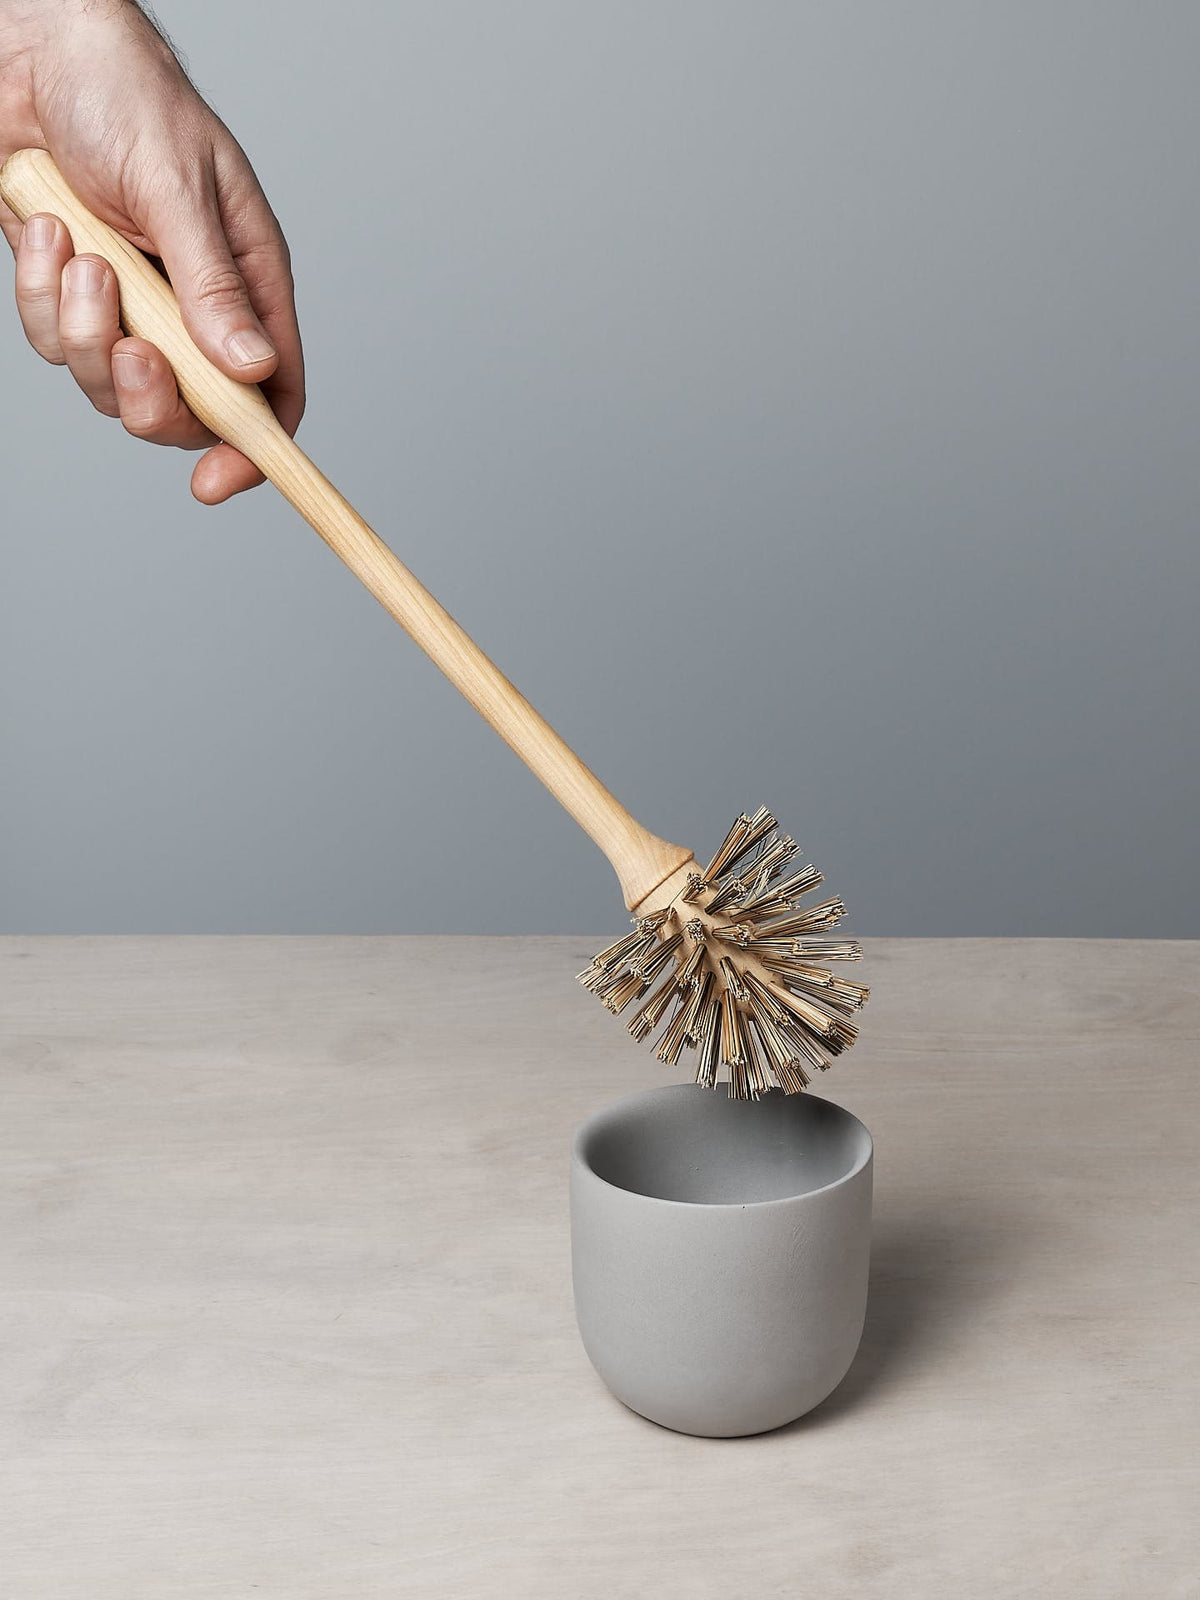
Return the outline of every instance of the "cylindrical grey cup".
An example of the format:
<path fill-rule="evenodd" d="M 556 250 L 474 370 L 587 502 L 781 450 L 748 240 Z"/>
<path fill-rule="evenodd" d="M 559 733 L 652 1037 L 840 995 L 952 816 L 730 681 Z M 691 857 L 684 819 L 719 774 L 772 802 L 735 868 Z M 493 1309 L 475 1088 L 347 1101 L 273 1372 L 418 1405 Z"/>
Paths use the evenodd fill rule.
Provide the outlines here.
<path fill-rule="evenodd" d="M 864 1125 L 837 1104 L 809 1094 L 786 1096 L 776 1090 L 756 1102 L 740 1102 L 686 1083 L 637 1093 L 592 1116 L 576 1134 L 571 1163 L 572 1260 L 577 1318 L 586 1353 L 611 1392 L 637 1413 L 679 1432 L 716 1438 L 774 1430 L 808 1412 L 830 1394 L 849 1369 L 861 1336 L 867 1298 L 872 1186 L 872 1141 Z"/>

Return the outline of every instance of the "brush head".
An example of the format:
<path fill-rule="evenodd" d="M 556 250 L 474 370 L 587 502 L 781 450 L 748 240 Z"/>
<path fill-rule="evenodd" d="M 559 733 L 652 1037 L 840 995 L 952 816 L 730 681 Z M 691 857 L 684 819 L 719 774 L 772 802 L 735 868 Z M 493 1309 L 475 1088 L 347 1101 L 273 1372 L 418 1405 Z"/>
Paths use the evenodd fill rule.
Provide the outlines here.
<path fill-rule="evenodd" d="M 755 1099 L 776 1084 L 786 1093 L 800 1092 L 858 1037 L 852 1017 L 867 1001 L 869 989 L 836 976 L 824 962 L 860 960 L 861 948 L 854 940 L 826 937 L 846 913 L 842 901 L 833 897 L 802 909 L 800 901 L 824 882 L 812 864 L 796 868 L 799 849 L 766 808 L 737 818 L 717 852 L 702 871 L 692 862 L 669 879 L 638 911 L 631 932 L 597 955 L 578 980 L 616 1015 L 638 1001 L 627 1027 L 634 1039 L 644 1041 L 658 1030 L 654 1053 L 673 1067 L 688 1047 L 698 1050 L 696 1082 L 714 1089 L 724 1066 L 730 1099 Z"/>

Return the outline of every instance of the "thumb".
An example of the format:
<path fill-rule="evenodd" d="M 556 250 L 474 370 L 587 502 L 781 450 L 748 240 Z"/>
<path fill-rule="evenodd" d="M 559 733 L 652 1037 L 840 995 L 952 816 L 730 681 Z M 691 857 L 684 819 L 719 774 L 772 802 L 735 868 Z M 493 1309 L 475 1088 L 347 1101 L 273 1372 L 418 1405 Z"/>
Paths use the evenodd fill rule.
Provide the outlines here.
<path fill-rule="evenodd" d="M 278 354 L 253 309 L 245 281 L 231 253 L 215 193 L 211 193 L 198 204 L 193 194 L 177 208 L 159 211 L 150 230 L 178 300 L 185 325 L 197 346 L 225 373 L 244 382 L 261 382 L 275 370 Z"/>

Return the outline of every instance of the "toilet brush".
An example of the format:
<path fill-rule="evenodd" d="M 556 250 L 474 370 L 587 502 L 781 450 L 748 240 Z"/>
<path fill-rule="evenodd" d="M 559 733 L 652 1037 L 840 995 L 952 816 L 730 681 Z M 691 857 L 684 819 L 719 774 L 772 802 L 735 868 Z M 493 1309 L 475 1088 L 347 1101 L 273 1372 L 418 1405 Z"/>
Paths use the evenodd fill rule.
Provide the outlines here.
<path fill-rule="evenodd" d="M 227 377 L 198 350 L 186 330 L 170 284 L 140 252 L 79 202 L 47 151 L 31 149 L 12 154 L 0 172 L 0 194 L 22 222 L 34 213 L 53 213 L 67 226 L 76 254 L 91 252 L 110 262 L 118 281 L 122 327 L 161 349 L 191 410 L 213 433 L 242 452 L 278 489 L 590 836 L 612 864 L 634 924 L 630 932 L 596 957 L 579 980 L 615 1014 L 638 1002 L 627 1028 L 639 1042 L 653 1035 L 659 1060 L 674 1066 L 688 1047 L 698 1050 L 697 1081 L 712 1088 L 725 1067 L 731 1098 L 755 1098 L 773 1085 L 798 1093 L 857 1037 L 853 1017 L 867 999 L 867 989 L 835 975 L 826 963 L 860 959 L 857 943 L 828 935 L 846 912 L 841 900 L 830 898 L 804 908 L 800 901 L 823 882 L 813 865 L 798 866 L 799 849 L 765 808 L 738 818 L 711 860 L 701 869 L 692 851 L 658 837 L 639 824 L 356 512 L 282 428 L 260 390 Z"/>

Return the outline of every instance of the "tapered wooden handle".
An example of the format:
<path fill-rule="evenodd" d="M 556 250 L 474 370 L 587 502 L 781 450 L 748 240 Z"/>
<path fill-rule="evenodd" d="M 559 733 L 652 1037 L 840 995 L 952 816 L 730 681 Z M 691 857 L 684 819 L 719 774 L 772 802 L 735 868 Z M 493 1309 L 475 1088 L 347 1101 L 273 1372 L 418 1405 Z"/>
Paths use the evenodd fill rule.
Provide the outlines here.
<path fill-rule="evenodd" d="M 212 432 L 244 453 L 270 480 L 600 847 L 616 871 L 628 907 L 635 908 L 691 857 L 689 851 L 650 834 L 623 807 L 286 434 L 258 387 L 235 381 L 213 366 L 188 335 L 171 287 L 139 251 L 80 203 L 47 151 L 30 149 L 12 154 L 0 172 L 0 194 L 22 221 L 38 211 L 55 215 L 67 226 L 76 253 L 95 253 L 111 263 L 119 285 L 121 320 L 127 332 L 157 345 L 171 365 L 184 400 Z"/>

